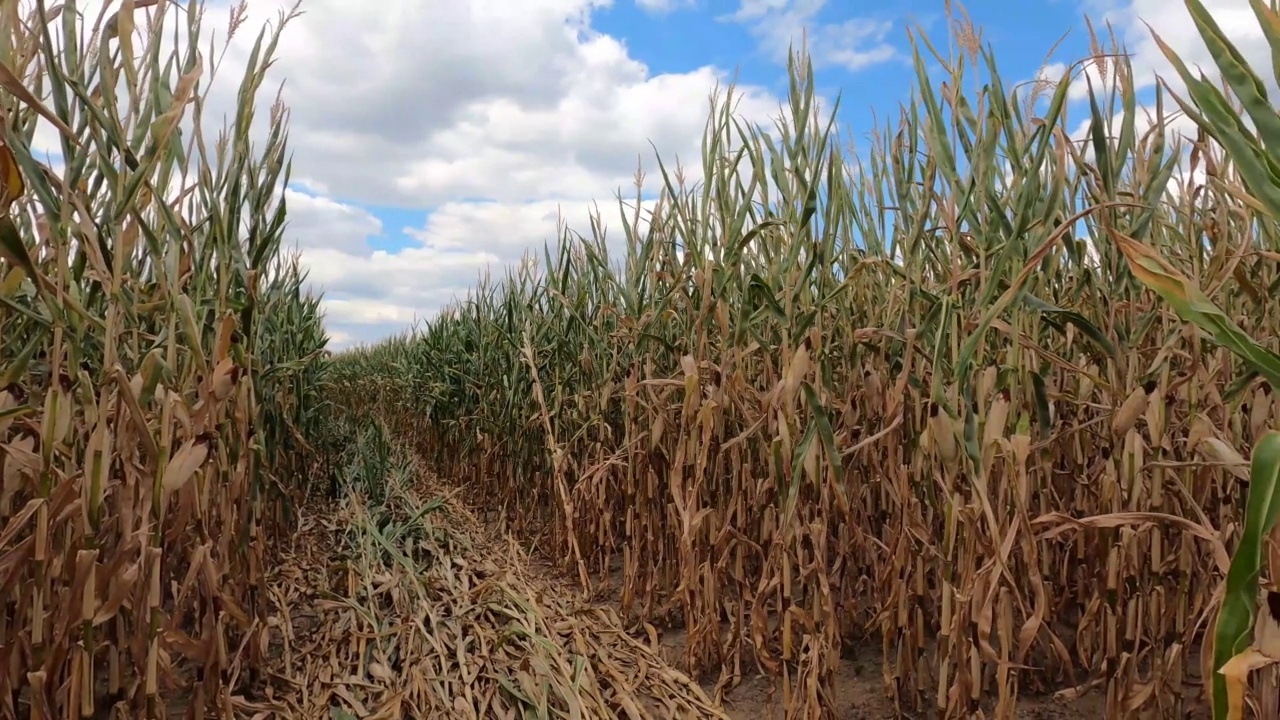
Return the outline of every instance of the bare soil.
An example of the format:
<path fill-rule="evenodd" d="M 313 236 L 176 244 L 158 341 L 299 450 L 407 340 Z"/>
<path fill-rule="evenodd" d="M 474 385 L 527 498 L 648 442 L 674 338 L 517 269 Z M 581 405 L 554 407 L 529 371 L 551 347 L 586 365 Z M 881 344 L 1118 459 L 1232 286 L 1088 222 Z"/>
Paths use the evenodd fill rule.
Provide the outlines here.
<path fill-rule="evenodd" d="M 857 658 L 843 658 L 835 670 L 833 694 L 836 716 L 845 720 L 882 720 L 897 717 L 910 719 L 935 717 L 936 713 L 916 715 L 897 712 L 891 700 L 885 695 L 881 669 L 881 658 L 878 651 L 860 651 Z M 732 720 L 752 720 L 781 719 L 785 717 L 781 688 L 765 675 L 755 671 L 725 695 L 723 706 Z M 1105 716 L 1105 701 L 1100 691 L 1069 694 L 1075 697 L 1065 698 L 1024 696 L 1018 699 L 1018 717 L 1028 720 L 1065 720 L 1078 718 L 1096 720 Z M 664 656 L 673 666 L 680 667 L 679 658 L 684 646 L 684 631 L 668 630 L 662 635 L 661 642 Z M 714 681 L 703 681 L 702 686 L 714 698 Z M 994 706 L 994 698 L 987 704 Z"/>
<path fill-rule="evenodd" d="M 859 649 L 856 658 L 843 658 L 835 670 L 833 694 L 836 717 L 846 720 L 883 720 L 894 717 L 915 720 L 938 717 L 936 712 L 918 713 L 898 712 L 885 693 L 881 670 L 881 657 L 878 650 Z M 1017 717 L 1027 720 L 1096 720 L 1106 717 L 1106 705 L 1101 682 L 1098 688 L 1064 688 L 1053 695 L 1024 695 L 1018 698 Z M 725 695 L 723 706 L 732 720 L 752 720 L 781 719 L 785 716 L 781 687 L 773 685 L 769 677 L 755 671 Z M 660 641 L 663 657 L 679 668 L 685 633 L 676 629 L 663 632 Z M 1209 720 L 1211 713 L 1207 705 L 1193 707 L 1184 714 L 1184 720 Z M 994 717 L 995 697 L 983 703 L 987 717 Z M 708 695 L 714 698 L 715 680 L 701 683 Z"/>

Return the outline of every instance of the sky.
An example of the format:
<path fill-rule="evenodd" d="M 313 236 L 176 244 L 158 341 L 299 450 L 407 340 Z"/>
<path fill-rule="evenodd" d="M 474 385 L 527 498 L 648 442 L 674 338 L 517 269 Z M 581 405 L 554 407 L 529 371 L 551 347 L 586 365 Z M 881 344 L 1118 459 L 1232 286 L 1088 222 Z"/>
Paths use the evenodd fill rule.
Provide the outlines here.
<path fill-rule="evenodd" d="M 397 334 L 465 294 L 487 268 L 494 274 L 557 235 L 557 217 L 584 235 L 595 202 L 611 235 L 620 232 L 616 194 L 633 197 L 636 167 L 645 169 L 648 189 L 657 189 L 655 154 L 696 167 L 711 89 L 737 78 L 740 116 L 768 125 L 786 103 L 788 46 L 806 36 L 821 96 L 841 96 L 840 124 L 846 137 L 856 142 L 909 98 L 914 77 L 907 28 L 922 27 L 935 41 L 946 42 L 944 0 L 891 0 L 879 4 L 829 0 L 378 0 L 302 0 L 302 14 L 287 25 L 261 97 L 263 115 L 279 84 L 289 109 L 293 178 L 286 195 L 290 221 L 286 242 L 299 250 L 313 286 L 321 291 L 332 349 L 340 349 Z M 1057 80 L 1068 62 L 1088 56 L 1087 14 L 1100 29 L 1108 20 L 1133 56 L 1136 81 L 1149 92 L 1157 74 L 1171 76 L 1150 35 L 1148 24 L 1192 64 L 1211 65 L 1181 0 L 971 0 L 964 7 L 994 51 L 1005 82 L 1028 81 L 1043 73 Z M 1249 57 L 1268 63 L 1267 47 L 1246 0 L 1202 0 Z M 248 0 L 248 20 L 234 39 L 219 80 L 233 88 L 258 29 L 294 0 Z M 225 36 L 228 0 L 209 0 L 207 30 Z M 1075 116 L 1084 97 L 1082 85 L 1071 89 Z"/>

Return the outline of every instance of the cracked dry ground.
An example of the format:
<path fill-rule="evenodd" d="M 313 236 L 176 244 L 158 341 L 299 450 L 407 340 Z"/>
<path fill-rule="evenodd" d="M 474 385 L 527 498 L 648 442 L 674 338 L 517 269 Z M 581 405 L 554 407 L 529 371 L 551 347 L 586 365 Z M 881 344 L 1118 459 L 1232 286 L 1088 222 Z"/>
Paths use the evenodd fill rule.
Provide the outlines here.
<path fill-rule="evenodd" d="M 765 677 L 747 678 L 719 705 L 710 684 L 700 685 L 675 667 L 680 651 L 680 632 L 666 632 L 656 646 L 627 634 L 612 602 L 583 603 L 572 584 L 540 562 L 533 562 L 513 539 L 478 519 L 444 488 L 424 480 L 412 487 L 392 484 L 384 501 L 367 503 L 354 497 L 338 502 L 309 504 L 303 511 L 300 529 L 271 575 L 270 666 L 257 686 L 232 700 L 237 719 L 388 720 L 403 718 L 717 718 L 743 720 L 783 716 L 776 693 L 771 699 Z M 877 659 L 845 660 L 837 671 L 834 708 L 839 718 L 889 718 L 894 711 L 881 692 Z M 1019 702 L 1018 717 L 1044 720 L 1101 716 L 1100 705 L 1078 701 L 1068 704 L 1027 698 Z"/>

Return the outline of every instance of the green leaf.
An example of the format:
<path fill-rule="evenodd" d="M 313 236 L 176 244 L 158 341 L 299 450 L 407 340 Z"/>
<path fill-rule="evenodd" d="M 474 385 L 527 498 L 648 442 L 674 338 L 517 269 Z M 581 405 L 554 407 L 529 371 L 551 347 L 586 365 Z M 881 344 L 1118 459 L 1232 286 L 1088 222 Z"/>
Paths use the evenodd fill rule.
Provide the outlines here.
<path fill-rule="evenodd" d="M 1245 521 L 1240 543 L 1231 561 L 1226 580 L 1226 589 L 1218 620 L 1214 631 L 1213 700 L 1215 720 L 1227 716 L 1227 698 L 1225 677 L 1217 671 L 1230 659 L 1248 646 L 1252 639 L 1264 552 L 1264 543 L 1280 516 L 1280 432 L 1270 431 L 1256 443 L 1252 454 L 1249 487 L 1246 502 Z"/>
<path fill-rule="evenodd" d="M 1030 307 L 1043 313 L 1057 317 L 1070 324 L 1074 325 L 1090 340 L 1109 356 L 1116 356 L 1117 352 L 1113 344 L 1099 328 L 1082 315 L 1076 312 L 1060 308 L 1030 293 L 1023 293 L 1022 298 L 1023 303 Z"/>

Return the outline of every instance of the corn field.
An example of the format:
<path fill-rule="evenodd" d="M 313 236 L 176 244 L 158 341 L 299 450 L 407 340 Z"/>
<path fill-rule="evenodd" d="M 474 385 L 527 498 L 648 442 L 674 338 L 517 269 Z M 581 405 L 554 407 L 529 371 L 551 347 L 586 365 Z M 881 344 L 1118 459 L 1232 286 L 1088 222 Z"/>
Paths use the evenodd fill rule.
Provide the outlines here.
<path fill-rule="evenodd" d="M 899 713 L 1012 718 L 1020 695 L 1098 690 L 1109 717 L 1181 717 L 1203 706 L 1213 669 L 1211 637 L 1231 556 L 1243 528 L 1249 450 L 1280 422 L 1280 399 L 1263 376 L 1149 289 L 1144 251 L 1190 282 L 1274 359 L 1280 242 L 1275 213 L 1251 196 L 1275 192 L 1231 152 L 1243 111 L 1209 82 L 1184 107 L 1159 86 L 1154 103 L 1140 108 L 1131 67 L 1121 51 L 1095 36 L 1092 63 L 1105 82 L 1090 86 L 1087 117 L 1067 113 L 1067 82 L 1008 85 L 972 26 L 959 22 L 949 56 L 913 36 L 917 84 L 909 101 L 854 155 L 835 126 L 835 108 L 818 106 L 810 64 L 796 56 L 784 115 L 773 129 L 749 126 L 734 115 L 732 88 L 713 102 L 696 184 L 682 167 L 661 166 L 657 203 L 619 197 L 620 238 L 598 217 L 585 236 L 566 230 L 540 257 L 480 286 L 422 329 L 342 357 L 332 379 L 343 403 L 376 410 L 432 463 L 592 589 L 616 578 L 624 617 L 684 628 L 683 669 L 716 678 L 719 696 L 756 669 L 778 679 L 787 718 L 832 717 L 833 674 L 842 653 L 879 655 L 885 689 Z M 1276 23 L 1276 11 L 1254 2 L 1260 21 Z M 947 71 L 941 84 L 926 74 L 931 59 Z"/>
<path fill-rule="evenodd" d="M 200 38 L 202 8 L 136 0 L 98 17 L 79 13 L 75 4 L 5 3 L 0 12 L 0 104 L 4 119 L 4 215 L 0 220 L 0 589 L 0 718 L 107 717 L 114 705 L 127 717 L 161 717 L 178 687 L 186 690 L 191 717 L 200 717 L 260 671 L 265 575 L 273 543 L 290 526 L 291 498 L 312 463 L 308 442 L 319 417 L 325 342 L 318 300 L 305 294 L 297 260 L 283 253 L 286 111 L 272 105 L 264 144 L 249 141 L 256 101 L 283 22 L 263 34 L 240 88 L 237 115 L 221 128 L 203 123 L 206 84 L 216 67 L 191 38 Z M 38 122 L 57 128 L 62 158 L 50 164 L 32 154 L 31 143 Z"/>
<path fill-rule="evenodd" d="M 1199 80 L 1165 47 L 1182 83 L 1145 104 L 1122 48 L 1091 33 L 1093 52 L 1058 82 L 1007 83 L 977 30 L 958 12 L 946 54 L 914 33 L 911 99 L 857 148 L 836 126 L 838 105 L 819 100 L 808 58 L 792 56 L 788 101 L 771 129 L 737 116 L 734 87 L 712 96 L 698 172 L 667 164 L 617 204 L 613 231 L 598 213 L 584 235 L 566 228 L 544 250 L 405 335 L 330 358 L 321 310 L 296 256 L 285 251 L 288 112 L 277 98 L 262 119 L 255 110 L 288 13 L 259 35 L 227 124 L 203 122 L 219 54 L 201 51 L 203 5 L 130 0 L 94 16 L 39 1 L 0 7 L 0 531 L 0 718 L 123 717 L 725 717 L 720 704 L 753 675 L 775 682 L 785 718 L 833 718 L 838 668 L 850 656 L 873 657 L 896 715 L 1014 718 L 1028 696 L 1100 694 L 1106 717 L 1185 717 L 1212 702 L 1215 717 L 1241 717 L 1240 673 L 1217 674 L 1228 659 L 1249 671 L 1280 658 L 1280 627 L 1257 586 L 1277 599 L 1274 490 L 1280 482 L 1280 357 L 1276 353 L 1280 244 L 1280 121 L 1265 88 L 1197 0 L 1185 0 L 1224 80 Z M 583 597 L 572 599 L 536 577 L 513 536 L 562 565 Z M 1254 715 L 1271 718 L 1280 706 L 1274 666 L 1252 683 Z M 654 650 L 656 627 L 682 630 L 676 668 Z M 1069 113 L 1068 88 L 1094 67 L 1085 118 Z M 1278 58 L 1280 10 L 1250 0 Z M 58 132 L 57 160 L 32 150 L 38 124 Z"/>

